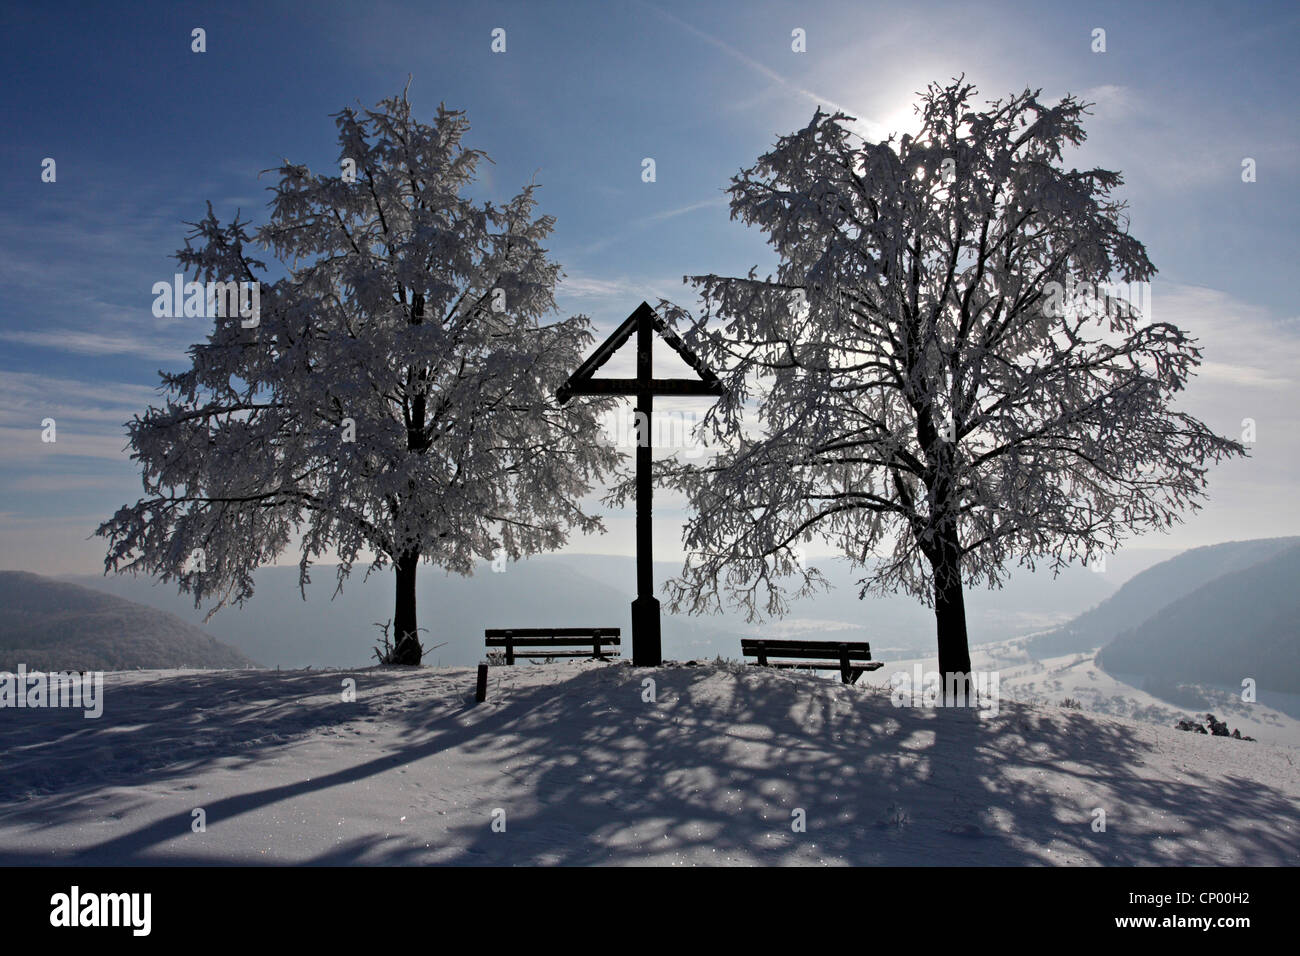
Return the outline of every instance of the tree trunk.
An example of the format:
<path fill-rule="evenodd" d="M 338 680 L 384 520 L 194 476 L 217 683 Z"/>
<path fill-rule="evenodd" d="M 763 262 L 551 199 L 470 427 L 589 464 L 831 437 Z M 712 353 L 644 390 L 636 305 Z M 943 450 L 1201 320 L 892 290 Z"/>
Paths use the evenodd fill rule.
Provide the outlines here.
<path fill-rule="evenodd" d="M 955 702 L 972 703 L 970 675 L 971 667 L 960 565 L 960 550 L 955 528 L 941 529 L 938 561 L 933 562 L 934 588 L 939 667 L 946 703 L 954 702 L 952 691 L 955 683 Z M 948 675 L 961 675 L 953 679 Z"/>
<path fill-rule="evenodd" d="M 394 564 L 396 579 L 396 599 L 394 621 L 394 647 L 391 663 L 396 664 L 416 666 L 421 663 L 421 647 L 418 637 L 416 610 L 416 592 L 415 587 L 419 553 L 414 551 L 408 551 L 398 556 Z"/>

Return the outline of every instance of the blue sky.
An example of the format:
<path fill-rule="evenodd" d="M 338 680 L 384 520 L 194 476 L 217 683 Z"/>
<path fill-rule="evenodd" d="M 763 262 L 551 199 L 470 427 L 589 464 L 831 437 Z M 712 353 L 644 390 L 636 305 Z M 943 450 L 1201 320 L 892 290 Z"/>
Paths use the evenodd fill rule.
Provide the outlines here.
<path fill-rule="evenodd" d="M 1153 288 L 1153 312 L 1201 337 L 1208 362 L 1185 404 L 1221 432 L 1237 435 L 1246 416 L 1258 421 L 1254 457 L 1213 472 L 1210 505 L 1172 535 L 1139 546 L 1178 547 L 1300 531 L 1297 491 L 1300 328 L 1294 294 L 1300 148 L 1295 100 L 1300 11 L 1294 4 L 932 4 L 675 2 L 446 4 L 425 3 L 9 4 L 1 14 L 7 133 L 0 145 L 0 565 L 59 574 L 100 570 L 103 542 L 85 539 L 96 523 L 139 494 L 138 477 L 123 451 L 122 423 L 151 399 L 159 368 L 181 369 L 186 346 L 204 335 L 194 319 L 154 319 L 150 288 L 176 271 L 169 257 L 210 199 L 222 220 L 239 210 L 260 223 L 270 179 L 256 175 L 285 157 L 321 169 L 337 161 L 331 112 L 409 89 L 418 114 L 431 115 L 439 102 L 469 112 L 469 143 L 493 157 L 477 192 L 503 200 L 536 174 L 542 208 L 559 220 L 550 249 L 567 270 L 559 305 L 612 329 L 642 299 L 661 294 L 687 301 L 679 278 L 688 272 L 734 273 L 771 264 L 761 235 L 729 220 L 722 189 L 778 136 L 806 124 L 818 104 L 854 113 L 866 134 L 908 129 L 916 89 L 963 72 L 990 98 L 1031 85 L 1051 100 L 1069 91 L 1097 102 L 1087 146 L 1066 161 L 1122 169 L 1136 234 L 1161 272 Z M 573 549 L 630 553 L 630 515 L 613 514 L 604 539 L 572 542 Z M 656 544 L 662 558 L 677 549 L 677 502 L 664 500 Z M 58 442 L 39 441 L 44 417 L 58 421 Z M 190 31 L 206 30 L 207 53 L 191 53 Z M 489 49 L 494 28 L 506 30 L 506 53 Z M 40 181 L 45 157 L 57 162 L 57 182 Z M 644 157 L 656 159 L 656 182 L 640 180 Z M 807 53 L 791 51 L 794 28 L 806 30 Z M 1256 160 L 1257 182 L 1242 183 L 1241 162 Z M 1106 30 L 1106 53 L 1091 52 L 1093 29 Z"/>

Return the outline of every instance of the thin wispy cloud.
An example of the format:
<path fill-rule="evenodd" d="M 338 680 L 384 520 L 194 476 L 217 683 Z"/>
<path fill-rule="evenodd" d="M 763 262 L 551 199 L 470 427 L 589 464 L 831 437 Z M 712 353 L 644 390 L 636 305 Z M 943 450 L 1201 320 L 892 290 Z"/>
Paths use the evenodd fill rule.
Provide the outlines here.
<path fill-rule="evenodd" d="M 8 490 L 15 491 L 47 494 L 76 491 L 102 490 L 115 484 L 101 474 L 62 474 L 60 475 L 38 475 L 23 477 L 8 483 Z M 119 484 L 125 497 L 140 484 L 130 476 L 125 476 Z"/>
<path fill-rule="evenodd" d="M 42 430 L 38 422 L 34 427 L 25 428 L 0 427 L 0 455 L 9 466 L 40 470 L 46 468 L 51 460 L 64 456 L 126 462 L 130 456 L 125 449 L 127 442 L 124 434 L 114 436 L 98 431 L 90 432 L 65 423 L 57 429 L 57 441 L 46 443 L 41 438 Z"/>
<path fill-rule="evenodd" d="M 726 207 L 730 201 L 725 195 L 715 198 L 704 200 L 654 214 L 643 220 L 648 223 L 665 221 L 703 209 L 710 208 Z"/>
<path fill-rule="evenodd" d="M 1153 291 L 1154 311 L 1160 321 L 1171 321 L 1196 338 L 1204 359 L 1189 391 L 1193 401 L 1201 392 L 1211 399 L 1207 404 L 1223 408 L 1239 407 L 1248 410 L 1251 403 L 1285 403 L 1289 414 L 1300 407 L 1300 335 L 1295 323 L 1275 317 L 1270 311 L 1238 300 L 1220 290 L 1204 287 L 1162 282 Z M 1211 391 L 1211 386 L 1230 386 L 1228 391 Z M 1296 464 L 1300 467 L 1300 446 L 1298 442 Z"/>
<path fill-rule="evenodd" d="M 615 244 L 631 238 L 644 229 L 666 221 L 708 209 L 725 208 L 730 200 L 724 195 L 657 212 L 628 222 L 616 232 L 581 246 L 579 250 L 580 254 L 588 255 L 604 250 Z"/>
<path fill-rule="evenodd" d="M 159 404 L 158 392 L 152 387 L 129 383 L 80 380 L 27 372 L 1 371 L 0 376 L 0 458 L 10 471 L 41 479 L 59 476 L 49 471 L 52 461 L 70 456 L 124 462 L 128 459 L 124 424 L 151 404 Z M 43 442 L 44 421 L 51 419 L 55 422 L 55 442 Z"/>
<path fill-rule="evenodd" d="M 582 275 L 566 274 L 556 286 L 557 295 L 575 299 L 601 299 L 625 296 L 634 293 L 636 284 L 628 280 L 619 278 L 613 279 Z"/>
<path fill-rule="evenodd" d="M 1084 90 L 1080 95 L 1081 100 L 1094 104 L 1094 114 L 1111 119 L 1119 119 L 1126 118 L 1134 114 L 1138 105 L 1135 93 L 1129 87 L 1113 84 L 1105 84 Z"/>
<path fill-rule="evenodd" d="M 699 39 L 711 45 L 790 92 L 832 112 L 842 112 L 855 118 L 859 133 L 870 139 L 882 139 L 890 132 L 884 125 L 869 117 L 864 112 L 841 104 L 817 92 L 807 89 L 758 60 L 719 38 L 696 27 L 659 6 L 641 0 L 641 4 L 665 19 Z"/>
<path fill-rule="evenodd" d="M 0 370 L 0 414 L 9 415 L 24 409 L 34 412 L 55 412 L 80 419 L 97 418 L 104 414 L 121 415 L 129 409 L 142 410 L 149 401 L 157 402 L 159 393 L 154 385 L 135 382 L 103 381 L 86 378 L 72 378 L 35 372 Z"/>
<path fill-rule="evenodd" d="M 1232 385 L 1276 390 L 1294 388 L 1295 383 L 1293 379 L 1269 372 L 1256 366 L 1232 364 L 1205 360 L 1197 371 L 1200 377 Z"/>
<path fill-rule="evenodd" d="M 80 355 L 103 356 L 128 356 L 170 363 L 183 363 L 187 361 L 186 349 L 178 346 L 169 346 L 156 340 L 119 333 L 106 333 L 68 330 L 35 331 L 5 330 L 0 332 L 0 340 Z"/>

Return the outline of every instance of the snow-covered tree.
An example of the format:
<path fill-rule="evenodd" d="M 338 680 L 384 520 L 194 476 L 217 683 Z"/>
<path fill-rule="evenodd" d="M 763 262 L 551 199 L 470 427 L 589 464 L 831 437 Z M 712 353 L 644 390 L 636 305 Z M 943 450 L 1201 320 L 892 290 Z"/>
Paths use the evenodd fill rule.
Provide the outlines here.
<path fill-rule="evenodd" d="M 934 606 L 941 673 L 970 673 L 963 584 L 999 586 L 1013 560 L 1030 567 L 1092 560 L 1130 535 L 1167 527 L 1203 496 L 1208 464 L 1245 451 L 1175 406 L 1175 398 L 1201 360 L 1194 341 L 1168 321 L 1151 321 L 1112 282 L 1143 284 L 1156 272 L 1113 193 L 1123 180 L 1115 171 L 1064 169 L 1063 149 L 1083 142 L 1087 105 L 1070 95 L 1050 107 L 1029 90 L 977 110 L 972 86 L 959 80 L 922 93 L 916 134 L 867 143 L 850 132 L 851 117 L 821 113 L 732 179 L 731 216 L 761 228 L 780 259 L 774 276 L 690 276 L 704 303 L 697 317 L 665 301 L 660 308 L 728 387 L 706 422 L 724 451 L 709 464 L 661 465 L 660 480 L 685 491 L 694 509 L 683 535 L 690 557 L 669 590 L 675 610 L 717 611 L 721 595 L 755 615 L 783 613 L 790 597 L 813 592 L 826 580 L 800 559 L 799 544 L 819 536 L 863 570 L 861 596 L 901 588 Z"/>
<path fill-rule="evenodd" d="M 600 417 L 610 400 L 584 399 L 559 408 L 553 393 L 581 361 L 593 338 L 586 316 L 551 321 L 559 272 L 543 245 L 554 219 L 536 214 L 533 184 L 502 206 L 466 198 L 482 153 L 461 145 L 469 124 L 462 113 L 440 108 L 431 125 L 414 120 L 406 94 L 368 110 L 337 113 L 338 173 L 322 174 L 286 161 L 279 167 L 268 222 L 251 237 L 242 221 L 220 224 L 209 208 L 176 257 L 198 283 L 261 282 L 257 317 L 217 317 L 205 343 L 192 347 L 193 368 L 161 377 L 166 402 L 127 423 L 133 458 L 141 462 L 145 497 L 118 512 L 97 531 L 110 540 L 105 572 L 128 570 L 174 580 L 200 604 L 242 602 L 253 593 L 253 570 L 293 547 L 300 549 L 300 588 L 309 581 L 309 566 L 323 555 L 338 557 L 338 589 L 358 559 L 396 572 L 393 663 L 420 663 L 414 580 L 420 560 L 469 575 L 477 558 L 521 555 L 561 546 L 570 530 L 601 530 L 600 520 L 582 509 L 579 499 L 617 463 L 615 449 L 601 438 Z M 279 268 L 273 276 L 250 250 L 259 246 L 272 252 Z"/>

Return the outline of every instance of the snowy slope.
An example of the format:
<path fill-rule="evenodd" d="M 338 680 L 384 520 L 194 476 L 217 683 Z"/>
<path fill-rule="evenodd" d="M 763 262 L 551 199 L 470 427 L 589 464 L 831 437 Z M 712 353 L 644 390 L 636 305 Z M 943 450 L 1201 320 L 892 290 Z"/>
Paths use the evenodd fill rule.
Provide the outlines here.
<path fill-rule="evenodd" d="M 1114 676 L 1098 667 L 1095 650 L 1038 660 L 1032 636 L 972 647 L 972 667 L 977 671 L 998 671 L 1001 696 L 1005 699 L 1044 705 L 1058 705 L 1067 698 L 1079 702 L 1083 711 L 1097 715 L 1124 717 L 1170 728 L 1181 719 L 1191 719 L 1208 711 L 1228 722 L 1229 726 L 1266 743 L 1300 749 L 1300 696 L 1259 689 L 1256 702 L 1242 702 L 1239 688 L 1188 684 L 1175 691 L 1171 681 L 1162 691 L 1164 698 L 1142 688 L 1147 679 L 1133 675 Z M 863 681 L 887 687 L 891 675 L 897 671 L 910 672 L 918 663 L 924 672 L 938 670 L 936 657 L 901 660 L 890 659 L 887 667 L 863 677 Z"/>
<path fill-rule="evenodd" d="M 474 706 L 472 669 L 366 670 L 347 672 L 143 672 L 107 674 L 105 713 L 97 722 L 70 710 L 0 710 L 0 863 L 209 863 L 264 862 L 403 864 L 1300 864 L 1300 778 L 1294 751 L 1041 706 L 1004 702 L 998 716 L 982 720 L 972 711 L 895 708 L 884 690 L 735 665 L 668 666 L 652 670 L 587 663 L 493 668 L 488 703 Z M 348 677 L 356 680 L 357 702 L 343 702 L 340 691 Z M 792 810 L 806 814 L 807 832 L 791 832 Z M 645 677 L 656 681 L 657 701 L 643 701 Z M 1096 807 L 1106 810 L 1106 832 L 1092 830 Z M 191 831 L 196 807 L 206 814 L 206 832 Z M 493 811 L 505 811 L 505 832 L 492 831 Z"/>
<path fill-rule="evenodd" d="M 30 669 L 87 670 L 190 667 L 199 668 L 235 668 L 256 666 L 254 661 L 195 626 L 171 614 L 103 592 L 27 572 L 0 570 L 0 669 L 12 671 L 23 665 Z"/>

